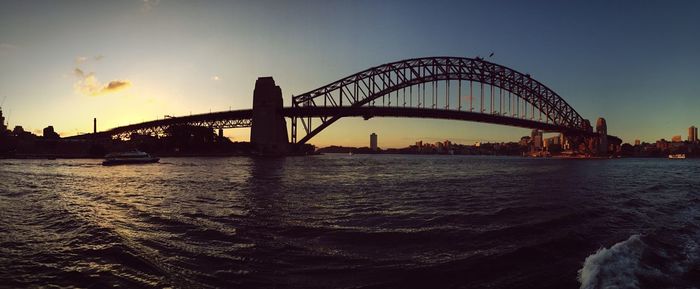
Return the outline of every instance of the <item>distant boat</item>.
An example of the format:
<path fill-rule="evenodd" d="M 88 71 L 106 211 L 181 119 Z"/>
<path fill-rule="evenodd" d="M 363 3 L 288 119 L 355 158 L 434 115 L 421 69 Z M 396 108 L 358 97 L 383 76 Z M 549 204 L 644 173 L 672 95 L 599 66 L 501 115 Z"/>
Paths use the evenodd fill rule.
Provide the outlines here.
<path fill-rule="evenodd" d="M 685 159 L 686 157 L 686 155 L 684 154 L 671 154 L 667 157 L 670 159 Z"/>
<path fill-rule="evenodd" d="M 135 151 L 116 153 L 111 153 L 105 156 L 106 160 L 101 163 L 105 166 L 125 164 L 136 164 L 155 163 L 159 161 L 159 158 L 153 157 L 146 153 L 136 150 Z"/>

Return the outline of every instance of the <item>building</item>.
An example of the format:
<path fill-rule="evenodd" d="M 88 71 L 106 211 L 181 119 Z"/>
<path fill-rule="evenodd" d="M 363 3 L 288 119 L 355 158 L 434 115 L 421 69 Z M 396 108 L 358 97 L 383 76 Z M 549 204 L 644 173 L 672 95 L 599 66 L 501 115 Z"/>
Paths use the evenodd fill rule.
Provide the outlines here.
<path fill-rule="evenodd" d="M 637 139 L 634 141 L 634 145 L 636 146 L 640 146 L 640 141 L 641 140 Z"/>
<path fill-rule="evenodd" d="M 694 126 L 692 126 L 688 128 L 688 141 L 692 143 L 694 143 L 698 141 L 698 128 Z"/>
<path fill-rule="evenodd" d="M 0 135 L 2 135 L 6 132 L 7 128 L 5 124 L 5 119 L 2 113 L 2 111 L 0 108 Z"/>
<path fill-rule="evenodd" d="M 49 126 L 43 129 L 43 137 L 47 139 L 56 139 L 60 138 L 59 134 L 55 132 L 54 128 L 53 126 Z"/>
<path fill-rule="evenodd" d="M 529 136 L 524 136 L 520 138 L 519 145 L 523 147 L 527 147 L 531 140 L 531 137 Z"/>
<path fill-rule="evenodd" d="M 607 127 L 606 120 L 602 117 L 597 119 L 596 126 L 596 131 L 599 135 L 598 143 L 598 147 L 597 149 L 598 153 L 604 154 L 608 152 L 608 148 Z"/>
<path fill-rule="evenodd" d="M 445 149 L 444 144 L 443 142 L 436 142 L 435 145 L 436 150 L 439 154 L 440 153 L 444 152 Z"/>
<path fill-rule="evenodd" d="M 542 149 L 543 147 L 543 132 L 539 130 L 535 129 L 531 131 L 532 149 L 534 151 L 538 151 Z"/>
<path fill-rule="evenodd" d="M 372 133 L 371 135 L 370 133 L 370 149 L 373 151 L 377 151 L 378 149 L 378 138 L 376 133 Z"/>
<path fill-rule="evenodd" d="M 682 136 L 680 135 L 676 135 L 672 137 L 672 142 L 682 142 Z"/>
<path fill-rule="evenodd" d="M 544 139 L 543 144 L 547 151 L 554 152 L 558 152 L 562 150 L 561 135 L 556 135 L 558 136 L 555 136 Z"/>
<path fill-rule="evenodd" d="M 449 151 L 450 150 L 452 149 L 452 145 L 451 141 L 447 140 L 446 140 L 443 142 L 445 150 Z"/>

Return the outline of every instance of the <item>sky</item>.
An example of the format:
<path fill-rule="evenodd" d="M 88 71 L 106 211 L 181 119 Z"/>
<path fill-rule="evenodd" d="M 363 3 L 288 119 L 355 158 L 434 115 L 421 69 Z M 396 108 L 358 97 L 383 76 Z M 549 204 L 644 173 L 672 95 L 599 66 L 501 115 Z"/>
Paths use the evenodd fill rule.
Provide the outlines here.
<path fill-rule="evenodd" d="M 621 137 L 626 142 L 649 141 L 687 134 L 687 127 L 700 125 L 700 2 L 694 1 L 203 1 L 179 0 L 63 1 L 0 1 L 0 98 L 2 110 L 11 128 L 17 125 L 36 132 L 51 124 L 63 137 L 91 131 L 93 117 L 98 118 L 98 130 L 160 118 L 251 107 L 255 79 L 271 75 L 282 89 L 285 105 L 290 105 L 292 97 L 373 66 L 408 58 L 435 56 L 483 57 L 495 53 L 489 60 L 529 74 L 561 95 L 580 114 L 594 123 L 599 116 L 607 119 L 608 133 Z M 379 134 L 379 147 L 403 147 L 418 141 L 451 140 L 458 143 L 516 141 L 530 132 L 526 129 L 461 121 L 391 118 L 344 118 L 329 127 L 309 142 L 318 146 L 331 145 L 368 146 L 370 132 Z M 248 141 L 249 129 L 230 129 L 225 134 L 235 140 Z"/>

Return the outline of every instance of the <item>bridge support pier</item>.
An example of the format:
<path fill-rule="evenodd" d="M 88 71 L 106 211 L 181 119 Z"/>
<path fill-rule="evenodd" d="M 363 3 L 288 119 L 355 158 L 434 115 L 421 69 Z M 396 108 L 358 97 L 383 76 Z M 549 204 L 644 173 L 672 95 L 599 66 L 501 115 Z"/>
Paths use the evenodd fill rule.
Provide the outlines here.
<path fill-rule="evenodd" d="M 261 77 L 257 79 L 253 95 L 253 104 L 252 123 L 250 135 L 250 141 L 258 155 L 271 156 L 279 156 L 286 155 L 289 151 L 289 145 L 286 122 L 284 117 L 281 111 L 283 107 L 283 101 L 280 87 L 276 85 L 272 77 Z"/>

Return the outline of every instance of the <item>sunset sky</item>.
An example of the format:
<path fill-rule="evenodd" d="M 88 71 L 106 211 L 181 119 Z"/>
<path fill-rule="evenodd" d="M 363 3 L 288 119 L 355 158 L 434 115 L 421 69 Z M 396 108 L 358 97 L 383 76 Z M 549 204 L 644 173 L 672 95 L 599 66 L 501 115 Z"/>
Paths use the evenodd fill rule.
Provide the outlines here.
<path fill-rule="evenodd" d="M 164 117 L 251 107 L 254 82 L 259 76 L 273 76 L 282 90 L 286 106 L 294 96 L 370 67 L 407 58 L 430 56 L 454 56 L 471 57 L 495 54 L 490 60 L 531 75 L 557 92 L 586 119 L 607 118 L 608 132 L 632 143 L 636 138 L 648 141 L 686 134 L 690 125 L 700 126 L 700 2 L 690 1 L 423 1 L 137 1 L 2 1 L 0 12 L 0 101 L 6 96 L 2 109 L 12 129 L 17 124 L 32 132 L 51 124 L 63 137 L 92 131 L 92 119 L 97 116 L 99 130 Z M 311 144 L 367 146 L 370 132 L 378 133 L 380 147 L 402 147 L 421 139 L 429 142 L 448 139 L 462 144 L 478 141 L 515 141 L 530 131 L 506 126 L 442 120 L 375 118 L 367 121 L 358 118 L 341 120 L 311 140 Z M 236 129 L 225 133 L 235 140 L 248 140 L 249 129 Z"/>

